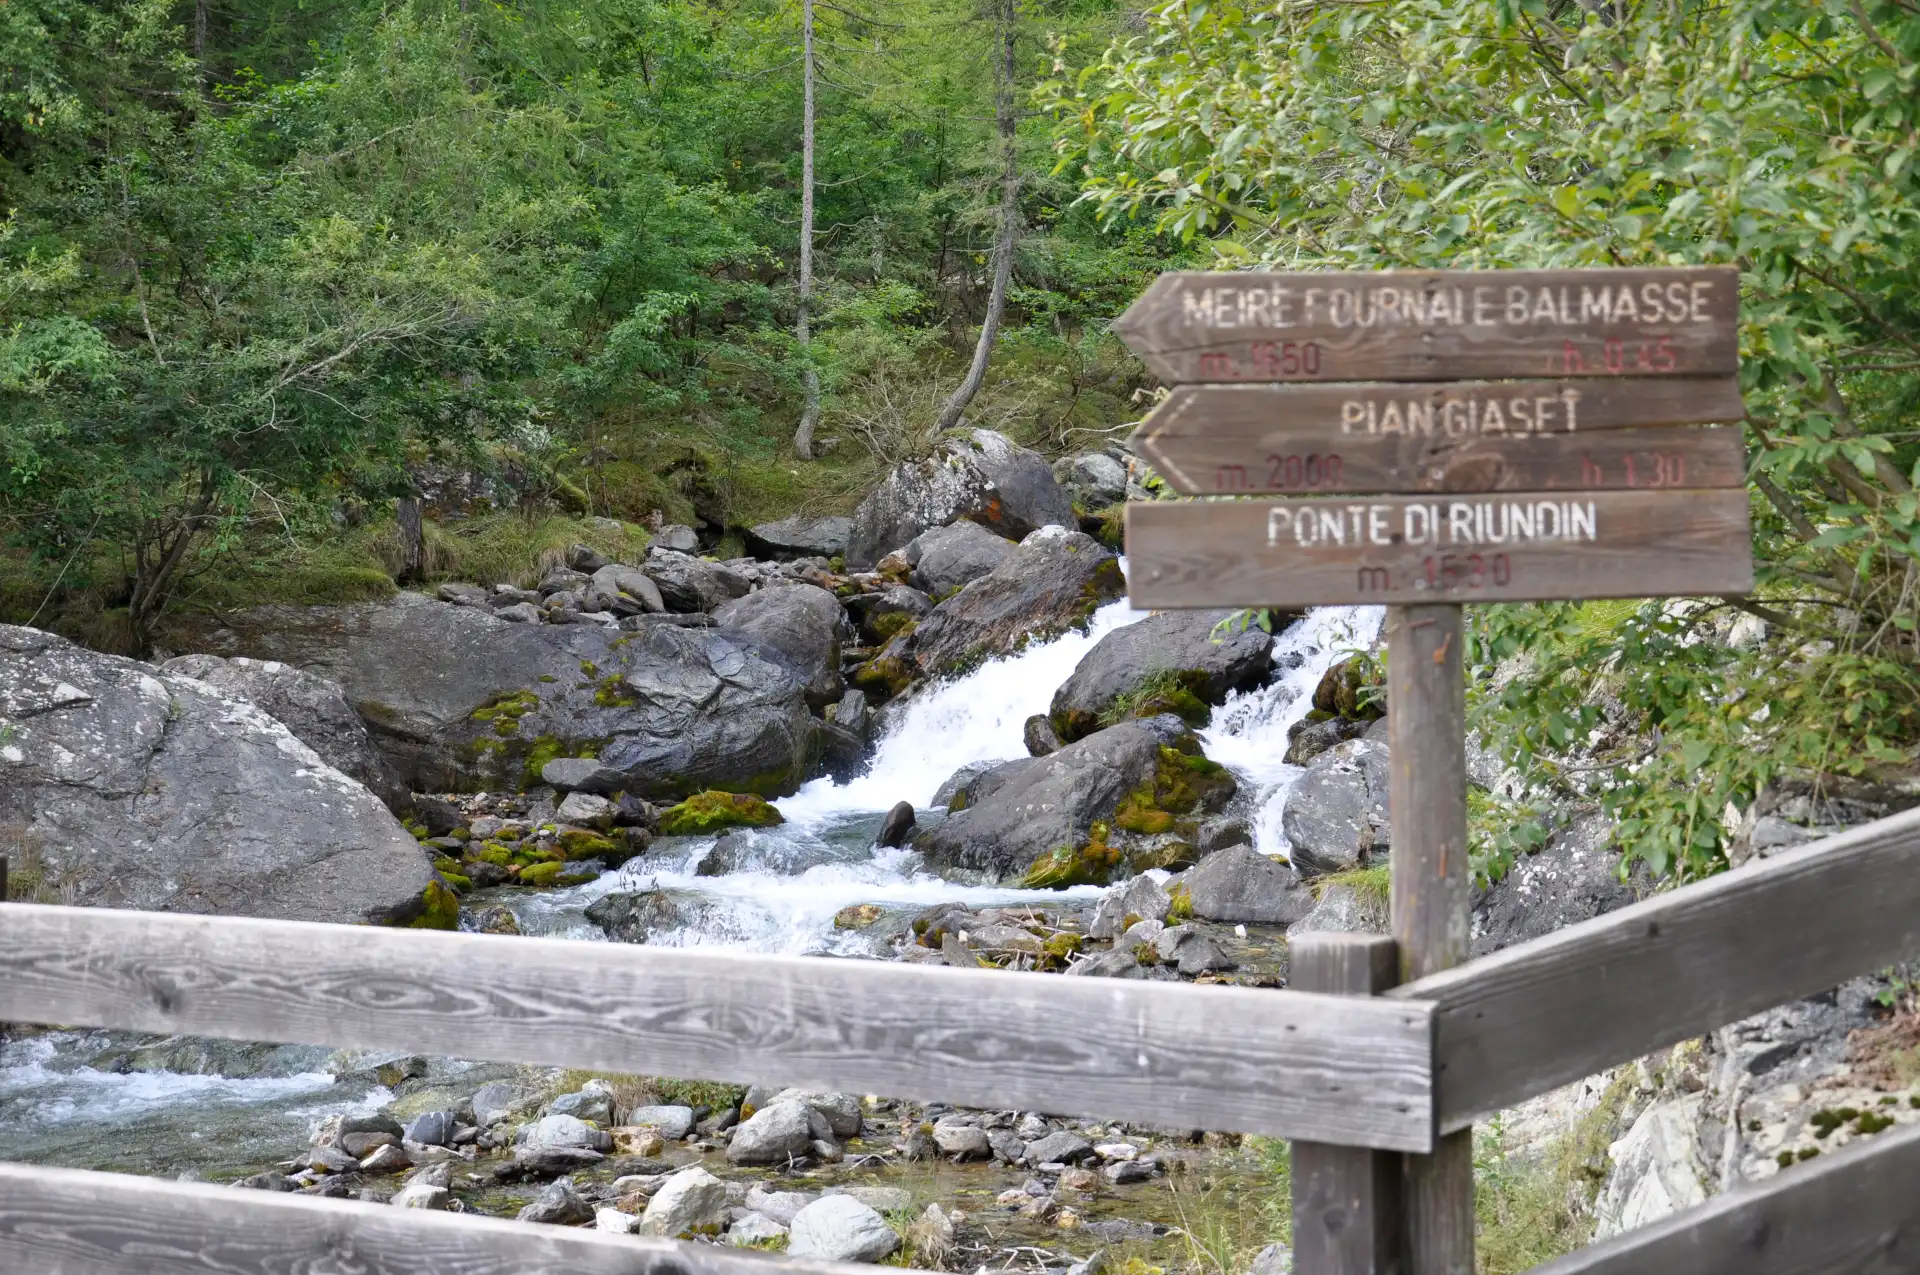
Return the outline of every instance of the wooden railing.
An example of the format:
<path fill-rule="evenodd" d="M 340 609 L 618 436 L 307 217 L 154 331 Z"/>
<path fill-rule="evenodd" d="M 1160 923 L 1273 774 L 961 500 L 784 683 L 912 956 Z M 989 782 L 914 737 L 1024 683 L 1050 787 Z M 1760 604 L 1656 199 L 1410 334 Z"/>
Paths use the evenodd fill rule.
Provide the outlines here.
<path fill-rule="evenodd" d="M 1920 952 L 1920 810 L 1892 817 L 1376 996 L 1394 968 L 1389 939 L 1300 935 L 1293 952 L 1295 979 L 1329 991 L 1239 989 L 690 950 L 184 915 L 10 904 L 0 911 L 0 1020 L 359 1047 L 734 1081 L 775 1082 L 1283 1136 L 1311 1148 L 1295 1177 L 1298 1275 L 1429 1271 L 1399 1240 L 1396 1153 L 1429 1153 L 1439 1136 L 1550 1088 Z M 55 1272 L 648 1272 L 720 1275 L 765 1268 L 765 1255 L 291 1196 L 0 1163 L 0 1272 Z M 1545 1274 L 1920 1272 L 1920 1128 L 1887 1134 L 1539 1269 Z"/>

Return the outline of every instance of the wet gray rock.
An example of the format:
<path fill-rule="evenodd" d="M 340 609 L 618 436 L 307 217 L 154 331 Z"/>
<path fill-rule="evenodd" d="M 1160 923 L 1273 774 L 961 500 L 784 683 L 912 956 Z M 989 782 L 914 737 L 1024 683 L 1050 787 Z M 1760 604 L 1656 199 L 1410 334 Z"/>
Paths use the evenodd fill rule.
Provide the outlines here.
<path fill-rule="evenodd" d="M 1034 1165 L 1048 1163 L 1079 1164 L 1094 1157 L 1093 1143 L 1078 1135 L 1065 1131 L 1059 1131 L 1027 1144 L 1025 1150 L 1025 1161 Z"/>
<path fill-rule="evenodd" d="M 1048 640 L 1068 631 L 1085 628 L 1098 606 L 1123 595 L 1126 586 L 1115 555 L 1084 534 L 1051 529 L 1029 536 L 1000 565 L 939 605 L 910 633 L 891 642 L 883 656 L 901 660 L 919 677 L 960 674 L 988 658 L 1012 654 L 1030 643 Z"/>
<path fill-rule="evenodd" d="M 1105 453 L 1095 452 L 1057 460 L 1052 467 L 1055 478 L 1087 510 L 1091 512 L 1127 499 L 1128 475 L 1126 464 Z"/>
<path fill-rule="evenodd" d="M 439 585 L 435 593 L 439 600 L 458 605 L 487 607 L 491 596 L 487 590 L 474 584 L 457 582 L 447 582 Z"/>
<path fill-rule="evenodd" d="M 1319 756 L 1340 743 L 1364 736 L 1373 723 L 1342 718 L 1330 718 L 1322 721 L 1299 724 L 1297 729 L 1291 732 L 1284 760 L 1293 765 L 1306 766 Z"/>
<path fill-rule="evenodd" d="M 1062 743 L 1048 717 L 1043 714 L 1034 714 L 1027 719 L 1023 727 L 1023 743 L 1031 757 L 1044 757 L 1058 751 Z"/>
<path fill-rule="evenodd" d="M 1339 744 L 1315 758 L 1288 797 L 1282 824 L 1292 846 L 1291 859 L 1304 877 L 1344 871 L 1385 855 L 1389 847 L 1388 752 L 1385 744 L 1363 738 Z"/>
<path fill-rule="evenodd" d="M 852 519 L 844 517 L 827 517 L 813 518 L 796 515 L 773 522 L 755 525 L 746 530 L 744 538 L 747 550 L 757 557 L 778 561 L 812 557 L 832 558 L 845 555 Z"/>
<path fill-rule="evenodd" d="M 903 801 L 896 804 L 888 813 L 875 840 L 877 847 L 896 848 L 904 845 L 916 828 L 915 813 L 911 803 Z"/>
<path fill-rule="evenodd" d="M 933 1124 L 932 1135 L 934 1145 L 940 1154 L 955 1160 L 984 1160 L 992 1157 L 992 1144 L 985 1131 L 973 1125 L 959 1124 L 942 1120 Z"/>
<path fill-rule="evenodd" d="M 825 1120 L 832 1137 L 837 1140 L 845 1140 L 857 1136 L 861 1129 L 863 1116 L 860 1097 L 847 1093 L 814 1091 L 791 1088 L 782 1091 L 775 1097 L 774 1102 L 797 1101 L 815 1111 Z"/>
<path fill-rule="evenodd" d="M 555 818 L 561 823 L 605 831 L 612 827 L 614 816 L 614 805 L 604 797 L 584 792 L 573 792 L 566 795 L 555 809 Z"/>
<path fill-rule="evenodd" d="M 543 766 L 540 777 L 543 782 L 563 793 L 580 792 L 603 795 L 611 795 L 624 789 L 627 782 L 626 776 L 593 758 L 568 758 L 555 758 Z"/>
<path fill-rule="evenodd" d="M 1214 637 L 1214 627 L 1230 613 L 1203 611 L 1169 611 L 1106 633 L 1082 659 L 1053 697 L 1049 716 L 1061 740 L 1070 742 L 1098 729 L 1101 716 L 1113 709 L 1118 700 L 1173 681 L 1199 704 L 1219 706 L 1231 693 L 1262 684 L 1270 673 L 1272 636 L 1256 626 Z M 1204 726 L 1202 718 L 1189 723 Z"/>
<path fill-rule="evenodd" d="M 1087 933 L 1090 938 L 1111 940 L 1118 937 L 1129 925 L 1128 917 L 1165 922 L 1171 909 L 1172 899 L 1168 892 L 1152 877 L 1140 875 L 1106 891 L 1097 902 Z"/>
<path fill-rule="evenodd" d="M 871 644 L 884 643 L 909 625 L 915 624 L 932 611 L 934 603 L 924 592 L 904 585 L 890 585 L 873 592 L 857 594 L 847 600 L 846 607 L 858 629 L 861 639 Z"/>
<path fill-rule="evenodd" d="M 526 1095 L 518 1086 L 502 1081 L 495 1081 L 482 1085 L 475 1093 L 470 1101 L 477 1125 L 484 1128 L 506 1118 Z"/>
<path fill-rule="evenodd" d="M 820 1198 L 820 1193 L 789 1191 L 770 1191 L 760 1184 L 753 1184 L 745 1200 L 745 1207 L 763 1215 L 784 1227 L 789 1225 L 800 1209 Z"/>
<path fill-rule="evenodd" d="M 1354 886 L 1337 884 L 1323 889 L 1313 909 L 1289 929 L 1289 934 L 1313 932 L 1334 932 L 1386 934 L 1389 926 L 1389 908 L 1386 900 Z"/>
<path fill-rule="evenodd" d="M 604 1154 L 612 1149 L 611 1135 L 601 1129 L 595 1128 L 579 1118 L 564 1114 L 551 1114 L 524 1128 L 519 1136 L 519 1145 L 529 1149 L 556 1148 L 582 1148 Z"/>
<path fill-rule="evenodd" d="M 698 552 L 700 547 L 698 535 L 692 528 L 683 524 L 666 524 L 650 535 L 650 547 L 690 554 Z"/>
<path fill-rule="evenodd" d="M 644 572 L 637 568 L 620 564 L 608 564 L 597 569 L 590 578 L 591 595 L 606 609 L 622 614 L 656 614 L 666 611 L 664 598 L 655 582 Z"/>
<path fill-rule="evenodd" d="M 802 582 L 775 583 L 712 609 L 718 627 L 744 633 L 793 669 L 811 705 L 820 709 L 837 701 L 845 690 L 840 670 L 842 641 L 852 633 L 841 603 L 828 591 Z"/>
<path fill-rule="evenodd" d="M 411 792 L 376 747 L 363 719 L 353 710 L 337 683 L 282 663 L 201 654 L 177 657 L 161 665 L 161 671 L 205 682 L 231 697 L 247 700 L 278 721 L 330 765 L 365 785 L 392 810 L 404 811 L 411 802 Z"/>
<path fill-rule="evenodd" d="M 748 580 L 729 567 L 694 556 L 690 553 L 661 548 L 657 541 L 647 554 L 642 570 L 656 585 L 667 609 L 679 613 L 711 612 L 726 602 L 746 595 L 752 586 Z"/>
<path fill-rule="evenodd" d="M 0 826 L 13 825 L 46 866 L 45 884 L 72 904 L 352 923 L 405 921 L 419 916 L 433 873 L 417 843 L 367 787 L 336 769 L 251 701 L 230 696 L 208 683 L 82 648 L 39 630 L 0 625 Z M 478 612 L 422 600 L 421 605 L 494 623 Z"/>
<path fill-rule="evenodd" d="M 548 1179 L 591 1169 L 604 1162 L 605 1157 L 602 1153 L 583 1147 L 520 1147 L 515 1150 L 510 1172 L 516 1178 Z"/>
<path fill-rule="evenodd" d="M 1129 722 L 1094 734 L 1047 757 L 1026 760 L 1003 782 L 915 839 L 914 844 L 932 866 L 986 871 L 1003 878 L 1024 873 L 1035 861 L 1057 848 L 1086 845 L 1093 822 L 1109 819 L 1121 800 L 1153 777 L 1166 736 L 1150 722 Z"/>
<path fill-rule="evenodd" d="M 633 1108 L 625 1114 L 625 1124 L 635 1126 L 649 1126 L 657 1129 L 663 1138 L 673 1141 L 684 1139 L 693 1131 L 695 1120 L 694 1109 L 683 1105 L 666 1104 Z"/>
<path fill-rule="evenodd" d="M 1188 894 L 1194 916 L 1205 920 L 1291 926 L 1312 911 L 1315 902 L 1310 888 L 1301 883 L 1293 871 L 1243 844 L 1212 853 L 1182 875 L 1179 884 Z"/>
<path fill-rule="evenodd" d="M 926 531 L 905 546 L 902 554 L 912 566 L 912 583 L 934 598 L 939 599 L 949 596 L 1001 564 L 1017 547 L 1015 542 L 973 522 L 964 520 Z"/>
<path fill-rule="evenodd" d="M 1195 927 L 1185 924 L 1166 928 L 1154 940 L 1155 952 L 1161 962 L 1175 966 L 1181 975 L 1191 977 L 1204 973 L 1233 968 L 1235 963 L 1214 940 Z"/>
<path fill-rule="evenodd" d="M 523 624 L 537 624 L 543 619 L 543 614 L 536 604 L 528 602 L 518 602 L 493 609 L 492 615 L 495 619 L 505 622 Z"/>
<path fill-rule="evenodd" d="M 757 1110 L 732 1131 L 726 1154 L 731 1163 L 742 1165 L 761 1165 L 782 1164 L 805 1153 L 812 1138 L 813 1119 L 809 1114 L 811 1109 L 803 1102 L 788 1100 L 774 1102 Z"/>
<path fill-rule="evenodd" d="M 1642 869 L 1627 883 L 1618 878 L 1619 855 L 1610 845 L 1611 826 L 1602 815 L 1590 812 L 1553 834 L 1538 852 L 1518 857 L 1505 876 L 1475 897 L 1472 924 L 1472 954 L 1477 957 L 1622 907 L 1651 892 L 1651 883 Z"/>
<path fill-rule="evenodd" d="M 441 1211 L 450 1210 L 453 1201 L 452 1192 L 446 1187 L 417 1182 L 404 1186 L 388 1203 L 394 1207 Z"/>
<path fill-rule="evenodd" d="M 952 810 L 963 808 L 989 796 L 1027 768 L 1033 761 L 1029 758 L 996 763 L 963 764 L 936 792 L 931 804 Z"/>
<path fill-rule="evenodd" d="M 604 1089 L 588 1089 L 558 1095 L 549 1105 L 548 1110 L 551 1115 L 566 1115 L 604 1127 L 613 1124 L 613 1104 L 611 1094 Z"/>
<path fill-rule="evenodd" d="M 517 1215 L 518 1221 L 564 1225 L 574 1225 L 592 1221 L 594 1214 L 593 1207 L 581 1197 L 569 1179 L 561 1178 L 544 1187 Z"/>
<path fill-rule="evenodd" d="M 802 1208 L 791 1221 L 787 1254 L 792 1257 L 829 1261 L 876 1263 L 893 1253 L 900 1247 L 900 1238 L 878 1213 L 850 1195 L 828 1195 Z"/>
<path fill-rule="evenodd" d="M 375 741 L 415 792 L 517 789 L 525 785 L 527 761 L 536 749 L 593 755 L 638 795 L 670 797 L 707 788 L 788 792 L 809 776 L 818 728 L 792 670 L 747 639 L 721 630 L 651 625 L 629 634 L 594 626 L 506 625 L 493 615 L 404 593 L 386 601 L 342 607 L 267 607 L 227 616 L 225 626 L 197 639 L 207 650 L 281 660 L 335 680 L 371 729 Z"/>
<path fill-rule="evenodd" d="M 457 1122 L 454 1113 L 449 1111 L 436 1111 L 420 1114 L 407 1124 L 404 1134 L 405 1141 L 431 1146 L 449 1146 Z"/>
<path fill-rule="evenodd" d="M 1047 525 L 1074 526 L 1075 518 L 1070 497 L 1056 482 L 1044 458 L 991 431 L 973 430 L 968 438 L 946 441 L 932 457 L 900 464 L 856 509 L 849 531 L 845 559 L 849 569 L 868 569 L 888 552 L 903 547 L 925 531 L 967 517 L 1004 536 L 1017 539 Z"/>
<path fill-rule="evenodd" d="M 788 1227 L 754 1210 L 739 1217 L 728 1227 L 725 1237 L 726 1244 L 739 1247 L 751 1247 L 786 1237 L 788 1233 Z"/>
<path fill-rule="evenodd" d="M 697 896 L 660 890 L 609 893 L 596 900 L 586 910 L 586 919 L 597 925 L 614 941 L 645 944 L 657 932 L 668 932 L 698 925 L 715 914 L 714 904 Z"/>

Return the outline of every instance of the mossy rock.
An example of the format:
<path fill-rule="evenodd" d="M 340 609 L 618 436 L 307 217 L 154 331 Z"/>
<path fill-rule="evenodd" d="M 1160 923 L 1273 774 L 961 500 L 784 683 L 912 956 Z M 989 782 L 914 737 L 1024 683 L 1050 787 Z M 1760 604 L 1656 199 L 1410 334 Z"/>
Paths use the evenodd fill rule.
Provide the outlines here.
<path fill-rule="evenodd" d="M 885 915 L 885 909 L 878 904 L 865 903 L 847 906 L 834 915 L 833 924 L 836 929 L 851 930 L 863 929 L 876 923 Z"/>
<path fill-rule="evenodd" d="M 470 893 L 474 887 L 470 878 L 462 874 L 451 871 L 443 871 L 442 875 L 452 889 L 459 895 L 464 895 Z"/>
<path fill-rule="evenodd" d="M 619 853 L 619 848 L 611 839 L 583 829 L 567 828 L 559 831 L 558 839 L 567 859 L 574 861 L 609 857 Z"/>
<path fill-rule="evenodd" d="M 470 846 L 467 852 L 467 860 L 487 863 L 502 867 L 510 866 L 514 861 L 515 848 L 498 842 L 489 842 L 476 847 Z"/>
<path fill-rule="evenodd" d="M 1350 720 L 1371 720 L 1382 716 L 1380 693 L 1383 689 L 1383 679 L 1373 660 L 1362 654 L 1355 654 L 1329 668 L 1315 689 L 1312 702 L 1315 710 Z"/>
<path fill-rule="evenodd" d="M 904 660 L 886 652 L 892 649 L 891 645 L 861 666 L 848 679 L 853 686 L 883 700 L 892 698 L 904 692 L 913 681 L 913 671 Z"/>
<path fill-rule="evenodd" d="M 1061 889 L 1076 885 L 1109 883 L 1122 861 L 1122 854 L 1107 843 L 1110 830 L 1106 824 L 1097 823 L 1092 826 L 1087 842 L 1079 846 L 1060 846 L 1034 862 L 1020 881 L 1021 887 L 1028 889 Z"/>
<path fill-rule="evenodd" d="M 658 829 L 661 834 L 671 836 L 698 835 L 730 827 L 767 827 L 784 823 L 782 814 L 763 798 L 749 793 L 733 793 L 711 790 L 694 795 L 660 814 Z"/>
<path fill-rule="evenodd" d="M 537 864 L 523 868 L 517 878 L 520 885 L 543 888 L 556 888 L 582 884 L 595 878 L 593 873 L 569 872 L 569 863 L 558 861 Z"/>
<path fill-rule="evenodd" d="M 453 888 L 445 882 L 437 878 L 429 882 L 423 893 L 421 914 L 407 924 L 406 928 L 446 930 L 457 930 L 459 923 L 459 900 Z"/>

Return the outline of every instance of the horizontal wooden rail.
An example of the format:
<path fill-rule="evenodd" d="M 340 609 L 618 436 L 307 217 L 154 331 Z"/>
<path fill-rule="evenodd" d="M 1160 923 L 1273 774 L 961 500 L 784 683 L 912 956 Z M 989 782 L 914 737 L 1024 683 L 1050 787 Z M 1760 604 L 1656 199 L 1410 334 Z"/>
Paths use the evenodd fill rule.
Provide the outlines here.
<path fill-rule="evenodd" d="M 0 1163 L 0 1273 L 7 1275 L 448 1275 L 872 1275 L 873 1267 L 779 1257 L 720 1245 L 694 1244 L 379 1205 L 109 1174 Z"/>
<path fill-rule="evenodd" d="M 925 967 L 891 963 L 9 903 L 0 914 L 0 1020 L 344 1046 L 752 1083 L 775 1082 L 1146 1122 L 1152 1125 L 1262 1133 L 1394 1150 L 1425 1151 L 1433 1142 L 1430 1005 L 1281 991 Z"/>
<path fill-rule="evenodd" d="M 1920 1125 L 1911 1125 L 1798 1165 L 1763 1183 L 1746 1186 L 1650 1225 L 1612 1238 L 1532 1270 L 1528 1275 L 1920 1275 Z"/>
<path fill-rule="evenodd" d="M 1558 1086 L 1777 1005 L 1817 993 L 1920 952 L 1920 809 L 1890 817 L 1565 929 L 1391 991 L 1387 997 L 1430 1001 L 1437 1007 L 1435 1065 L 1440 1128 L 1445 1133 Z"/>

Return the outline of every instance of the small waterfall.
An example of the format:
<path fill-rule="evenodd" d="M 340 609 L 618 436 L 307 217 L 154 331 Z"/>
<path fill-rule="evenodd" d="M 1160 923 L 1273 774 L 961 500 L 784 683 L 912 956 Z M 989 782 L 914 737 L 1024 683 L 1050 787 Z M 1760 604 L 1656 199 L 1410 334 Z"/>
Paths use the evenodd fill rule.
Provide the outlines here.
<path fill-rule="evenodd" d="M 1276 669 L 1285 670 L 1263 687 L 1235 694 L 1214 713 L 1209 727 L 1200 733 L 1208 756 L 1232 769 L 1245 787 L 1253 790 L 1255 847 L 1264 854 L 1286 854 L 1290 847 L 1281 824 L 1287 795 L 1304 770 L 1284 762 L 1289 730 L 1312 709 L 1312 694 L 1328 668 L 1352 651 L 1368 648 L 1376 638 L 1384 619 L 1383 607 L 1327 607 L 1314 609 L 1275 638 L 1273 657 Z"/>

